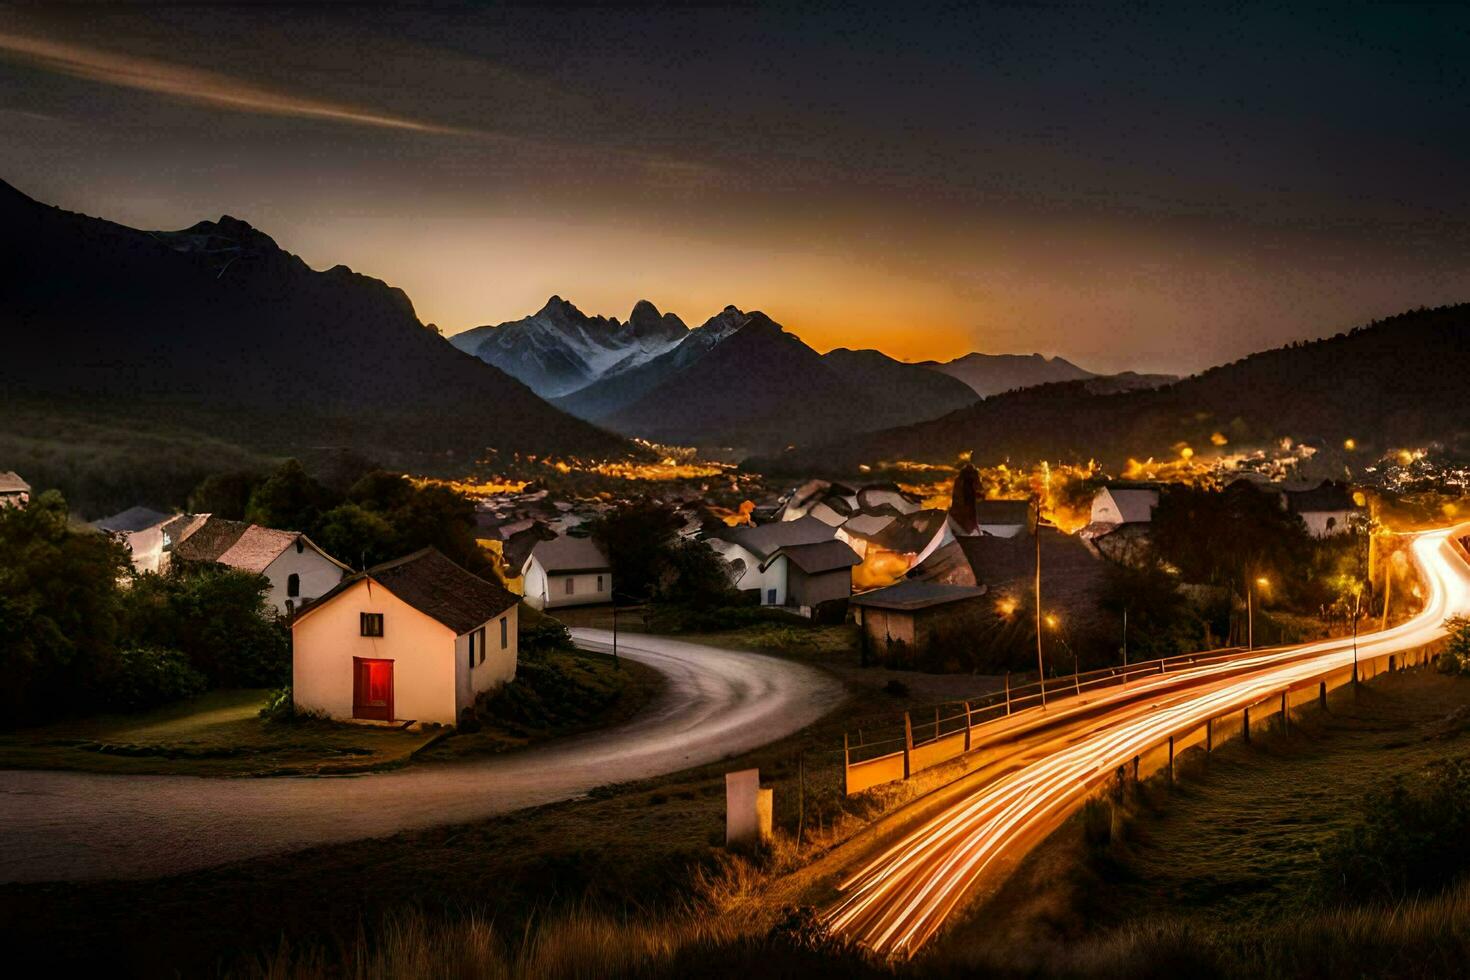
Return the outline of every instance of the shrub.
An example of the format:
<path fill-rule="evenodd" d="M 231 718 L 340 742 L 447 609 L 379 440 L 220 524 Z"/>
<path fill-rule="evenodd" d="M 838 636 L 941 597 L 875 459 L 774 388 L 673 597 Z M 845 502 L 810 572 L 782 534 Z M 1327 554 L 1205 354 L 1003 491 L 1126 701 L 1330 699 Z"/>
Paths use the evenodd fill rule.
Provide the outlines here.
<path fill-rule="evenodd" d="M 567 650 L 575 648 L 568 628 L 559 620 L 522 603 L 518 615 L 518 652 L 520 656 L 541 657 L 552 650 Z"/>
<path fill-rule="evenodd" d="M 1442 890 L 1470 868 L 1470 757 L 1441 759 L 1408 776 L 1395 776 L 1386 788 L 1374 791 L 1366 796 L 1357 823 L 1339 833 L 1322 852 L 1317 885 L 1319 896 L 1328 901 L 1397 901 Z"/>
<path fill-rule="evenodd" d="M 1441 672 L 1459 675 L 1470 675 L 1470 618 L 1463 616 L 1454 616 L 1446 620 L 1444 624 L 1448 633 L 1445 648 L 1437 658 L 1436 665 Z"/>
<path fill-rule="evenodd" d="M 156 647 L 134 646 L 121 650 L 105 684 L 105 699 L 108 706 L 127 711 L 136 711 L 155 707 L 201 694 L 208 688 L 206 678 L 190 664 L 188 657 L 179 651 Z"/>

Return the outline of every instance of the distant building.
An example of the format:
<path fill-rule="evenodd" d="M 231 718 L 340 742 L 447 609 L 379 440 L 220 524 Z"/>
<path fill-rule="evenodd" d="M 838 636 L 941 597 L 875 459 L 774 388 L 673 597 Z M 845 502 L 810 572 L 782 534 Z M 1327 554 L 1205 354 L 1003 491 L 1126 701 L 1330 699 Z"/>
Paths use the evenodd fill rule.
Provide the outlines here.
<path fill-rule="evenodd" d="M 936 641 L 961 636 L 975 622 L 991 613 L 986 587 L 909 580 L 887 587 L 853 596 L 850 602 L 854 620 L 861 629 L 865 649 L 891 665 L 905 666 L 927 653 Z"/>
<path fill-rule="evenodd" d="M 293 624 L 293 697 L 298 709 L 322 712 L 329 717 L 399 723 L 411 721 L 454 725 L 480 694 L 514 679 L 516 670 L 518 614 L 517 597 L 504 588 L 468 572 L 435 549 L 429 548 L 350 576 L 295 617 Z"/>
<path fill-rule="evenodd" d="M 537 609 L 544 609 L 612 602 L 612 571 L 609 558 L 600 544 L 592 538 L 562 535 L 553 539 L 534 542 L 524 572 L 524 593 L 527 603 Z"/>
<path fill-rule="evenodd" d="M 805 516 L 798 519 L 754 526 L 739 526 L 721 530 L 706 539 L 709 546 L 730 565 L 732 586 L 741 591 L 758 593 L 761 605 L 778 606 L 787 605 L 789 563 L 772 561 L 781 549 L 836 541 L 836 529 L 817 517 Z"/>
<path fill-rule="evenodd" d="M 1159 490 L 1152 488 L 1103 487 L 1095 494 L 1091 507 L 1090 524 L 1120 525 L 1134 523 L 1151 523 L 1153 512 L 1159 502 Z"/>
<path fill-rule="evenodd" d="M 24 507 L 29 503 L 31 488 L 29 484 L 13 471 L 0 472 L 0 506 L 15 506 Z"/>
<path fill-rule="evenodd" d="M 1352 518 L 1364 510 L 1356 502 L 1350 489 L 1345 483 L 1325 481 L 1315 487 L 1305 490 L 1285 490 L 1286 508 L 1302 518 L 1310 534 L 1319 539 L 1350 531 Z"/>
<path fill-rule="evenodd" d="M 948 514 L 952 537 L 986 535 L 996 537 L 1012 537 L 1029 532 L 1033 511 L 1032 501 L 1024 499 L 1016 500 L 987 499 L 983 497 L 978 470 L 971 464 L 966 464 L 957 474 L 952 487 L 950 508 Z"/>
<path fill-rule="evenodd" d="M 93 527 L 107 532 L 120 540 L 129 549 L 133 566 L 137 572 L 162 572 L 167 568 L 175 545 L 188 536 L 206 521 L 209 515 L 166 514 L 144 507 L 134 507 L 91 523 Z"/>
<path fill-rule="evenodd" d="M 863 557 L 863 566 L 856 579 L 860 587 L 888 584 L 925 560 L 938 549 L 955 539 L 945 510 L 925 509 L 893 518 L 871 533 L 858 521 L 849 522 L 843 529 L 843 535 Z"/>
<path fill-rule="evenodd" d="M 855 513 L 859 507 L 857 492 L 847 486 L 819 479 L 809 481 L 794 490 L 781 509 L 780 520 L 784 522 L 796 521 L 805 517 L 813 517 L 832 527 L 840 525 Z"/>
<path fill-rule="evenodd" d="M 862 561 L 845 542 L 834 539 L 815 543 L 781 546 L 762 563 L 761 570 L 767 581 L 775 582 L 776 601 L 765 604 L 784 606 L 806 617 L 814 617 L 822 607 L 846 602 L 852 592 L 852 568 Z"/>
<path fill-rule="evenodd" d="M 171 561 L 190 563 L 214 563 L 263 575 L 269 580 L 268 600 L 282 615 L 291 616 L 338 585 L 351 568 L 324 552 L 302 532 L 275 529 L 206 515 L 195 515 L 206 518 L 189 528 L 182 538 L 171 545 Z"/>

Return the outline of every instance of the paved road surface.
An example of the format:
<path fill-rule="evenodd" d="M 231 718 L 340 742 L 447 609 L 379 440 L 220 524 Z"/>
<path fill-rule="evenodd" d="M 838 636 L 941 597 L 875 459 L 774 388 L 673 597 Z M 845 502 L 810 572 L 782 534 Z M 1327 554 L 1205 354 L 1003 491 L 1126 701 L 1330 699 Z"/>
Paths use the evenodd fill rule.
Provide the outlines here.
<path fill-rule="evenodd" d="M 1113 704 L 1079 731 L 1065 726 L 1016 758 L 1020 765 L 994 780 L 972 786 L 837 883 L 842 897 L 823 914 L 827 924 L 883 955 L 907 957 L 926 944 L 989 868 L 1017 858 L 1037 843 L 1084 799 L 1090 786 L 1110 777 L 1116 767 L 1174 735 L 1198 729 L 1207 719 L 1224 715 L 1280 691 L 1285 686 L 1351 667 L 1354 655 L 1352 640 L 1329 640 L 1283 651 L 1261 651 L 1253 658 L 1161 676 L 1108 696 Z M 1422 612 L 1402 625 L 1358 639 L 1359 655 L 1373 657 L 1422 646 L 1442 636 L 1445 617 L 1470 611 L 1470 569 L 1449 543 L 1447 531 L 1422 534 L 1413 542 L 1413 553 L 1430 593 Z"/>
<path fill-rule="evenodd" d="M 468 821 L 579 796 L 598 786 L 673 772 L 753 749 L 811 724 L 843 699 L 842 686 L 819 671 L 776 658 L 700 646 L 658 637 L 621 633 L 619 653 L 661 671 L 668 679 L 667 691 L 640 716 L 615 729 L 573 737 L 541 748 L 459 763 L 418 764 L 404 770 L 348 777 L 233 779 L 0 770 L 0 882 L 156 876 L 325 843 L 387 835 L 401 830 Z M 597 649 L 611 640 L 607 630 L 573 630 L 578 643 Z"/>

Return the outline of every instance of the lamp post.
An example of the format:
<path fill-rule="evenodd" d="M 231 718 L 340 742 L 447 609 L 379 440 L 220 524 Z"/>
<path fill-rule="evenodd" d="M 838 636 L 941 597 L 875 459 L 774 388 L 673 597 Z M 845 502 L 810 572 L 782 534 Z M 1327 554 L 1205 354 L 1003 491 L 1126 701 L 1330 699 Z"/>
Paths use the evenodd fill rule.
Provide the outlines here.
<path fill-rule="evenodd" d="M 1254 650 L 1253 618 L 1254 614 L 1254 597 L 1256 586 L 1265 587 L 1269 585 L 1269 580 L 1263 576 L 1257 576 L 1248 583 L 1247 595 L 1248 615 L 1248 650 Z"/>
<path fill-rule="evenodd" d="M 1353 614 L 1353 661 L 1352 682 L 1355 688 L 1359 681 L 1358 667 L 1358 643 L 1357 638 L 1359 613 L 1361 594 L 1361 583 L 1355 590 L 1355 600 Z"/>

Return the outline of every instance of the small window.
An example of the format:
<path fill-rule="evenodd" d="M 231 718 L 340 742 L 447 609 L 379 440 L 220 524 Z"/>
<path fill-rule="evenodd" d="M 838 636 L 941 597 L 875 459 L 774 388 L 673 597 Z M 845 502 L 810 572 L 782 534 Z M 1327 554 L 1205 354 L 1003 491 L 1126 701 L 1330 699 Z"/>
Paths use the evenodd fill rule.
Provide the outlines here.
<path fill-rule="evenodd" d="M 773 588 L 767 590 L 767 599 L 766 604 L 771 605 L 775 605 L 777 600 L 777 590 Z"/>
<path fill-rule="evenodd" d="M 486 636 L 485 629 L 482 627 L 475 632 L 478 638 L 477 646 L 478 652 L 478 663 L 484 664 L 486 656 Z"/>
<path fill-rule="evenodd" d="M 291 597 L 300 597 L 300 581 L 299 574 L 295 573 L 288 574 L 287 587 L 287 595 Z"/>
<path fill-rule="evenodd" d="M 365 637 L 384 637 L 384 616 L 380 613 L 360 613 L 360 634 Z"/>
<path fill-rule="evenodd" d="M 499 622 L 500 628 L 500 634 L 501 650 L 508 649 L 508 621 L 506 617 L 501 617 Z"/>
<path fill-rule="evenodd" d="M 468 636 L 468 655 L 467 664 L 469 668 L 473 668 L 476 663 L 476 633 L 472 631 Z"/>
<path fill-rule="evenodd" d="M 574 577 L 568 576 L 565 580 L 565 594 L 570 596 L 574 594 Z"/>
<path fill-rule="evenodd" d="M 596 579 L 596 591 L 600 593 L 604 592 L 604 578 L 602 575 L 598 575 Z"/>

